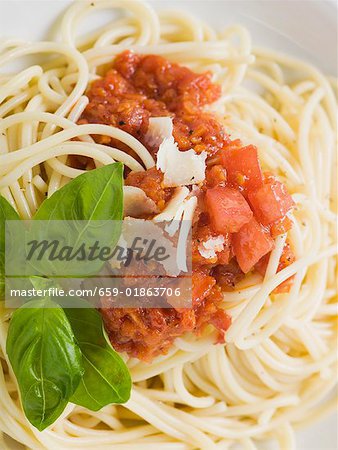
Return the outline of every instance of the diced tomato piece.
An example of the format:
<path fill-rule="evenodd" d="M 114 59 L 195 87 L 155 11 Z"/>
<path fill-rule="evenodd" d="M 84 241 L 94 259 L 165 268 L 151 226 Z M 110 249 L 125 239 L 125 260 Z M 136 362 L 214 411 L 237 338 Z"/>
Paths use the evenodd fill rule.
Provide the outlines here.
<path fill-rule="evenodd" d="M 258 158 L 257 148 L 253 145 L 249 145 L 244 147 L 235 147 L 225 148 L 222 154 L 222 163 L 226 169 L 229 182 L 242 187 L 247 190 L 251 190 L 259 188 L 263 185 L 263 177 Z"/>
<path fill-rule="evenodd" d="M 230 241 L 229 239 L 229 244 L 225 243 L 224 247 L 226 247 L 222 251 L 218 253 L 217 263 L 222 265 L 224 264 L 228 264 L 230 260 L 231 251 L 230 248 Z"/>
<path fill-rule="evenodd" d="M 270 233 L 273 238 L 277 237 L 277 236 L 285 233 L 291 229 L 292 227 L 292 222 L 290 218 L 286 216 L 285 217 L 274 223 L 270 226 Z"/>
<path fill-rule="evenodd" d="M 291 264 L 295 261 L 295 256 L 289 243 L 286 240 L 283 250 L 279 263 L 277 270 L 279 272 Z M 285 293 L 289 292 L 294 280 L 294 275 L 286 280 L 274 289 L 273 293 Z M 267 267 L 269 261 L 270 253 L 262 257 L 255 266 L 255 269 L 263 276 L 265 275 Z"/>
<path fill-rule="evenodd" d="M 199 270 L 195 270 L 192 275 L 192 294 L 193 306 L 201 302 L 208 296 L 216 282 L 215 278 L 211 277 L 212 276 L 207 275 L 207 271 Z"/>
<path fill-rule="evenodd" d="M 242 194 L 235 189 L 232 188 L 219 186 L 206 191 L 206 207 L 210 217 L 211 224 L 214 230 L 221 234 L 228 232 L 233 233 L 239 231 L 243 225 L 250 221 L 253 216 L 253 214 L 248 204 Z"/>
<path fill-rule="evenodd" d="M 288 192 L 286 186 L 282 183 L 275 179 L 264 184 L 261 188 L 254 191 L 249 192 L 248 197 L 250 203 L 253 209 L 256 219 L 264 225 L 269 225 L 283 218 L 291 209 L 294 205 L 294 201 Z"/>
<path fill-rule="evenodd" d="M 245 273 L 249 272 L 253 267 L 261 258 L 272 250 L 274 242 L 267 231 L 257 222 L 255 218 L 252 218 L 250 222 L 244 225 L 239 232 L 233 235 L 232 242 L 234 252 L 241 270 Z"/>

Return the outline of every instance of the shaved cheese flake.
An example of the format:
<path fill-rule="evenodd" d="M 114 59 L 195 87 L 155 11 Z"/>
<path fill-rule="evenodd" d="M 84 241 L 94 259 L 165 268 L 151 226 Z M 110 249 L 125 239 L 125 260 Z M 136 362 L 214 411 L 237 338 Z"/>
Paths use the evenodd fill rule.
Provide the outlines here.
<path fill-rule="evenodd" d="M 159 214 L 155 216 L 153 220 L 156 222 L 167 221 L 173 220 L 179 208 L 188 196 L 190 192 L 188 188 L 184 186 L 176 188 L 174 193 L 163 211 Z"/>
<path fill-rule="evenodd" d="M 181 271 L 186 272 L 188 271 L 187 264 L 188 257 L 187 256 L 187 243 L 189 235 L 190 230 L 192 226 L 192 221 L 195 210 L 197 206 L 197 197 L 192 197 L 185 201 L 185 205 L 182 222 L 181 223 L 180 232 L 177 245 L 177 264 L 180 270 Z"/>
<path fill-rule="evenodd" d="M 149 118 L 149 125 L 148 130 L 145 136 L 145 142 L 150 146 L 158 149 L 161 143 L 166 139 L 172 137 L 173 129 L 173 125 L 172 118 L 168 117 L 158 117 L 154 118 Z"/>
<path fill-rule="evenodd" d="M 157 161 L 156 167 L 164 173 L 164 187 L 176 187 L 180 186 L 195 185 L 205 180 L 205 161 L 207 156 L 206 152 L 197 155 L 193 149 L 183 152 L 178 149 L 177 143 L 175 143 L 173 136 L 173 123 L 172 118 L 168 117 L 149 118 L 149 127 L 145 137 L 145 141 L 150 147 L 158 148 Z"/>
<path fill-rule="evenodd" d="M 164 173 L 164 179 L 163 183 L 165 187 L 173 187 L 191 185 L 197 184 L 205 180 L 205 174 L 207 153 L 205 152 L 198 154 L 192 149 L 184 152 L 179 150 L 177 144 L 172 137 L 164 140 L 160 146 L 157 156 L 157 163 L 156 167 Z"/>
<path fill-rule="evenodd" d="M 182 220 L 185 220 L 189 227 L 193 224 L 192 223 L 196 207 L 197 207 L 197 197 L 193 196 L 188 198 L 184 200 L 180 206 L 179 206 L 173 219 L 165 228 L 166 232 L 171 236 L 174 236 L 179 229 L 182 223 Z M 183 215 L 183 219 L 182 218 Z"/>
<path fill-rule="evenodd" d="M 202 243 L 198 246 L 198 250 L 201 256 L 206 259 L 211 259 L 217 257 L 216 253 L 222 251 L 224 248 L 224 243 L 225 241 L 224 236 L 220 235 L 220 236 L 213 237 Z"/>
<path fill-rule="evenodd" d="M 129 216 L 135 218 L 145 215 L 150 214 L 154 214 L 158 212 L 158 209 L 154 201 L 148 197 L 142 189 L 136 187 L 130 186 L 124 186 L 123 192 L 124 194 L 124 217 Z"/>

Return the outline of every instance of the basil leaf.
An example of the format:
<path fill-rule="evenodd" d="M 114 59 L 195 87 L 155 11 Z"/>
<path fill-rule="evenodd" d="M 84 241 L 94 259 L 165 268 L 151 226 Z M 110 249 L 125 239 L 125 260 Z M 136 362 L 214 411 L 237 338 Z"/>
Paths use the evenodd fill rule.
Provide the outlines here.
<path fill-rule="evenodd" d="M 51 288 L 60 288 L 60 287 L 55 281 L 50 279 L 37 276 L 33 276 L 29 278 L 29 279 L 31 283 L 36 290 L 46 290 L 46 291 Z"/>
<path fill-rule="evenodd" d="M 115 163 L 100 168 L 89 171 L 77 177 L 56 192 L 48 199 L 43 202 L 33 218 L 37 220 L 121 220 L 123 216 L 123 165 L 120 163 Z"/>
<path fill-rule="evenodd" d="M 0 195 L 0 299 L 4 297 L 5 289 L 5 224 L 6 220 L 20 220 L 20 217 L 14 209 L 6 199 Z"/>
<path fill-rule="evenodd" d="M 73 254 L 82 246 L 88 249 L 98 243 L 100 248 L 106 247 L 114 248 L 119 238 L 121 230 L 121 221 L 123 217 L 123 165 L 119 162 L 84 173 L 76 178 L 55 193 L 48 199 L 44 201 L 35 215 L 31 230 L 26 239 L 26 249 L 31 242 L 45 242 L 57 244 L 57 249 L 73 249 Z M 105 263 L 102 259 L 89 260 L 85 257 L 81 260 L 71 261 L 58 257 L 50 259 L 47 252 L 43 258 L 36 258 L 40 252 L 36 252 L 34 257 L 30 261 L 30 267 L 34 267 L 34 272 L 30 272 L 29 275 L 37 275 L 67 277 L 84 277 L 97 274 Z"/>
<path fill-rule="evenodd" d="M 106 340 L 103 331 L 103 327 L 101 315 L 95 309 L 88 307 L 83 308 L 65 309 L 66 314 L 74 332 L 76 340 L 82 352 L 85 372 L 77 389 L 70 401 L 94 411 L 96 411 L 109 404 L 114 403 L 123 403 L 127 402 L 130 396 L 131 388 L 131 378 L 128 369 L 126 365 L 118 353 L 113 350 Z"/>
<path fill-rule="evenodd" d="M 5 295 L 5 261 L 4 263 L 5 256 L 0 251 L 0 300 L 3 300 Z"/>
<path fill-rule="evenodd" d="M 80 382 L 83 371 L 82 358 L 81 353 L 75 341 L 72 330 L 63 309 L 49 299 L 33 300 L 15 311 L 11 319 L 9 327 L 6 347 L 8 355 L 20 389 L 22 405 L 27 418 L 37 429 L 41 431 L 50 425 L 60 416 Z"/>
<path fill-rule="evenodd" d="M 15 210 L 5 198 L 0 195 L 0 251 L 3 252 L 5 251 L 5 221 L 8 220 L 20 220 L 19 216 Z"/>

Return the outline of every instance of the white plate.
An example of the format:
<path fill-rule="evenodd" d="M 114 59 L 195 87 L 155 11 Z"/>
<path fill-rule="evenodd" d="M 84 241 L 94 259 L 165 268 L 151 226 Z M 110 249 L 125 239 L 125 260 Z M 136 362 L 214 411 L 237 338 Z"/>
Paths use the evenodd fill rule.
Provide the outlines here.
<path fill-rule="evenodd" d="M 202 18 L 217 28 L 221 28 L 229 24 L 240 23 L 246 26 L 253 36 L 254 44 L 268 47 L 300 57 L 311 62 L 327 73 L 333 75 L 337 74 L 337 5 L 336 0 L 200 0 L 154 0 L 150 2 L 158 9 L 169 8 L 179 8 L 187 10 Z M 51 32 L 51 25 L 70 1 L 58 0 L 43 1 L 29 0 L 0 0 L 0 37 L 12 37 L 28 39 L 41 39 Z M 297 433 L 297 449 L 302 450 L 334 450 L 338 449 L 337 426 L 337 416 L 333 415 L 310 427 Z M 266 449 L 271 450 L 271 446 L 267 445 Z"/>

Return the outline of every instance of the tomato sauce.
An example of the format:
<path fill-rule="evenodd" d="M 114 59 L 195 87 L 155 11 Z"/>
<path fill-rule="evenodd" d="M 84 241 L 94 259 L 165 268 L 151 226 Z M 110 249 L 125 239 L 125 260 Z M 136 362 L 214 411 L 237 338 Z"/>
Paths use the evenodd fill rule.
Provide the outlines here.
<path fill-rule="evenodd" d="M 200 336 L 206 326 L 212 325 L 218 330 L 216 342 L 224 342 L 224 335 L 231 323 L 231 319 L 220 306 L 223 299 L 220 287 L 212 287 L 216 282 L 210 277 L 211 281 L 208 286 L 207 295 L 201 300 L 191 309 L 161 308 L 112 308 L 111 299 L 106 297 L 101 300 L 102 307 L 101 311 L 109 338 L 116 351 L 126 352 L 131 356 L 149 362 L 156 356 L 167 353 L 175 338 L 179 337 L 190 331 Z M 196 271 L 193 277 L 193 283 L 196 276 Z M 209 282 L 203 278 L 204 284 Z"/>
<path fill-rule="evenodd" d="M 131 172 L 126 178 L 124 183 L 128 186 L 134 186 L 139 188 L 143 190 L 149 198 L 151 198 L 156 204 L 160 210 L 164 208 L 165 204 L 167 203 L 171 196 L 173 190 L 170 188 L 165 188 L 163 185 L 163 175 L 160 171 L 155 168 L 152 168 L 148 170 L 143 172 Z"/>
<path fill-rule="evenodd" d="M 145 144 L 144 136 L 148 128 L 150 117 L 171 116 L 174 122 L 174 137 L 181 151 L 193 148 L 197 152 L 207 151 L 213 153 L 220 149 L 228 139 L 224 129 L 213 116 L 203 111 L 202 107 L 217 100 L 221 94 L 221 87 L 211 82 L 211 73 L 196 74 L 186 68 L 155 55 L 138 55 L 129 51 L 125 51 L 116 57 L 112 67 L 103 78 L 93 82 L 87 94 L 89 103 L 79 123 L 97 123 L 115 126 L 131 134 Z M 122 145 L 105 136 L 96 136 L 98 143 Z M 155 153 L 156 149 L 150 149 Z"/>
<path fill-rule="evenodd" d="M 213 114 L 205 112 L 203 108 L 219 99 L 222 87 L 212 82 L 211 73 L 196 74 L 187 68 L 155 55 L 138 55 L 126 50 L 116 57 L 111 69 L 100 79 L 93 82 L 87 94 L 90 101 L 78 123 L 100 123 L 115 126 L 129 133 L 142 142 L 155 157 L 157 149 L 149 147 L 145 139 L 151 117 L 168 116 L 173 119 L 173 135 L 181 151 L 193 149 L 198 153 L 206 151 L 208 155 L 205 181 L 199 186 L 198 205 L 195 213 L 192 254 L 193 267 L 192 284 L 193 308 L 184 310 L 169 308 L 146 309 L 142 308 L 110 308 L 111 298 L 102 299 L 102 314 L 109 337 L 114 347 L 119 351 L 126 351 L 129 355 L 147 361 L 160 354 L 167 353 L 175 338 L 189 331 L 199 335 L 209 324 L 217 330 L 217 342 L 223 342 L 231 320 L 222 307 L 222 291 L 231 290 L 248 272 L 255 270 L 264 275 L 269 255 L 274 245 L 273 238 L 289 230 L 292 224 L 287 215 L 293 206 L 293 201 L 285 186 L 272 175 L 263 173 L 259 161 L 257 148 L 253 145 L 243 146 L 240 140 L 231 141 L 221 124 Z M 125 184 L 142 188 L 162 211 L 174 191 L 163 186 L 163 173 L 153 168 L 143 172 L 126 174 Z M 126 146 L 108 137 L 96 136 L 96 141 L 133 153 Z M 278 270 L 293 262 L 295 257 L 289 244 L 285 249 Z M 275 291 L 288 292 L 293 280 L 288 280 Z M 221 247 L 209 254 L 210 242 L 221 242 Z"/>

